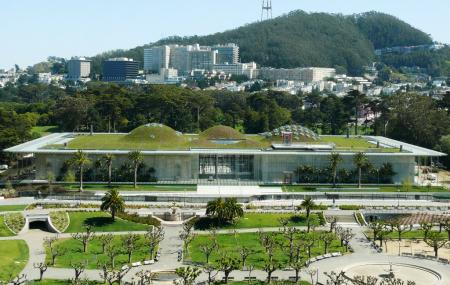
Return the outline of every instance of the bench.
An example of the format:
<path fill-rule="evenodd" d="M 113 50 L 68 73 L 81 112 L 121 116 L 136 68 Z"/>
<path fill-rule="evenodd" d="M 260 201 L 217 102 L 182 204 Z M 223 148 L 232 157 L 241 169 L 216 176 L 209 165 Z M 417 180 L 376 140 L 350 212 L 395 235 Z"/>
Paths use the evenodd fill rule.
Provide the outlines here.
<path fill-rule="evenodd" d="M 134 262 L 133 264 L 132 262 L 132 267 L 137 267 L 142 265 L 142 263 L 140 262 Z"/>
<path fill-rule="evenodd" d="M 150 265 L 155 263 L 155 261 L 153 260 L 146 260 L 145 262 L 144 260 L 144 265 Z"/>

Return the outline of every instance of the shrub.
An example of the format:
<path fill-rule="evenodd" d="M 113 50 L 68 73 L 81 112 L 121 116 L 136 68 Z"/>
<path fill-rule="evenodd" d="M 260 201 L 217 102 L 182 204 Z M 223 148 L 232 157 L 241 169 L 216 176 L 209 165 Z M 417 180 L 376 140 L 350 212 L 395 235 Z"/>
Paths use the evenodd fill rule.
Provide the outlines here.
<path fill-rule="evenodd" d="M 365 208 L 364 206 L 360 205 L 340 205 L 339 208 L 341 210 L 353 210 L 355 211 L 360 210 Z"/>
<path fill-rule="evenodd" d="M 25 220 L 24 216 L 20 213 L 11 213 L 5 215 L 5 222 L 8 227 L 16 234 L 20 232 L 23 228 L 25 225 Z"/>
<path fill-rule="evenodd" d="M 58 231 L 63 232 L 69 225 L 69 217 L 67 213 L 68 212 L 62 211 L 52 211 L 54 212 L 50 212 L 50 218 L 52 223 L 56 228 Z"/>
<path fill-rule="evenodd" d="M 121 213 L 117 213 L 117 217 L 121 218 L 121 219 L 137 223 L 151 225 L 156 226 L 160 226 L 161 224 L 159 220 L 151 216 L 142 217 L 137 215 L 136 213 L 132 214 L 131 214 L 124 212 L 119 212 Z"/>

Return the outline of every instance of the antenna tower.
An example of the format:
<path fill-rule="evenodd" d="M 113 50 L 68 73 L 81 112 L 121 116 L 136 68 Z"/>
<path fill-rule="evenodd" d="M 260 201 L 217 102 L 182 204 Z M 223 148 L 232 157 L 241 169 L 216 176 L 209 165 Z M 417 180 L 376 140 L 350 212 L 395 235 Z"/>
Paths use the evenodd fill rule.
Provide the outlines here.
<path fill-rule="evenodd" d="M 272 19 L 272 1 L 270 0 L 263 0 L 262 3 L 261 17 L 261 21 Z"/>

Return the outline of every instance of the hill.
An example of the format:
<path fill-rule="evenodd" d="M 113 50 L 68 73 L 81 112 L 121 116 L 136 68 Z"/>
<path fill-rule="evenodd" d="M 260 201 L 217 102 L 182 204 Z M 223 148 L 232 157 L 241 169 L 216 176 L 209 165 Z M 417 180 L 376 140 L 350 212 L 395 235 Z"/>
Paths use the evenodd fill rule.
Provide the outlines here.
<path fill-rule="evenodd" d="M 254 61 L 263 66 L 280 67 L 288 68 L 306 66 L 336 67 L 345 69 L 351 74 L 359 74 L 362 67 L 375 59 L 374 48 L 380 48 L 407 45 L 427 44 L 433 42 L 429 36 L 397 18 L 383 13 L 371 12 L 356 15 L 346 16 L 338 14 L 314 13 L 307 13 L 303 11 L 295 11 L 271 20 L 249 24 L 232 30 L 205 36 L 179 37 L 170 37 L 146 46 L 168 44 L 189 44 L 198 43 L 202 45 L 209 45 L 233 42 L 239 44 L 241 51 L 241 60 L 245 62 Z M 93 62 L 94 72 L 100 73 L 101 61 L 107 57 L 118 56 L 126 56 L 142 62 L 143 56 L 143 46 L 127 50 L 120 50 L 108 52 L 94 57 Z"/>

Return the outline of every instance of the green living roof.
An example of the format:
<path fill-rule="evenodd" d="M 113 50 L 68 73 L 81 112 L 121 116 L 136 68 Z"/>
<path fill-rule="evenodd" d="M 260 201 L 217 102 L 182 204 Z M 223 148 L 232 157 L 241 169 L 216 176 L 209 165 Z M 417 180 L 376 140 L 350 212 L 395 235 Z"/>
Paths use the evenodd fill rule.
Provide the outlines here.
<path fill-rule="evenodd" d="M 216 126 L 208 129 L 199 134 L 182 134 L 169 127 L 158 124 L 149 124 L 137 128 L 127 134 L 108 134 L 78 135 L 69 141 L 66 146 L 58 144 L 47 146 L 47 148 L 56 149 L 108 150 L 178 150 L 201 149 L 269 149 L 272 145 L 281 143 L 281 135 L 275 131 L 270 134 L 266 133 L 257 135 L 251 135 L 243 134 L 232 128 L 225 126 Z M 377 148 L 376 144 L 370 142 L 364 137 L 322 136 L 320 137 L 309 131 L 306 133 L 298 134 L 293 137 L 293 144 L 299 143 L 308 145 L 315 144 L 333 144 L 336 151 L 347 151 L 394 152 L 399 152 L 398 148 L 391 148 L 381 147 Z M 302 132 L 308 129 L 304 128 Z"/>

